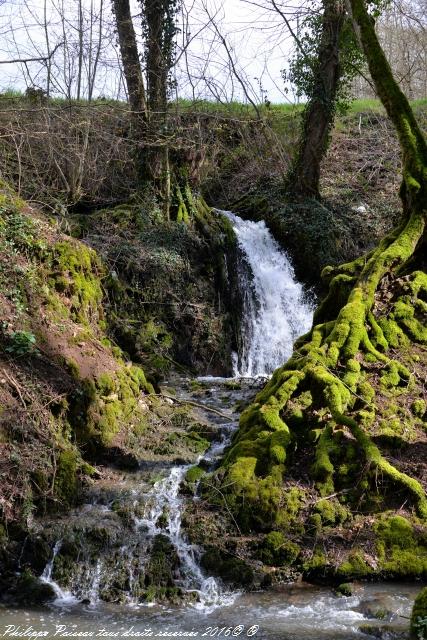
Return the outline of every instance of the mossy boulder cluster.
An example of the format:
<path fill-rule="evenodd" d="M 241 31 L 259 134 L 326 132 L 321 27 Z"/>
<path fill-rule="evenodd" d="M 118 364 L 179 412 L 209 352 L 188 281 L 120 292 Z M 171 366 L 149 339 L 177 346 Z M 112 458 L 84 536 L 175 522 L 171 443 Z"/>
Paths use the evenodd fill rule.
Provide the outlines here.
<path fill-rule="evenodd" d="M 129 204 L 74 217 L 71 231 L 95 249 L 108 267 L 104 283 L 108 296 L 106 303 L 110 335 L 152 378 L 159 380 L 175 368 L 186 375 L 198 372 L 228 375 L 232 371 L 231 354 L 236 347 L 241 308 L 236 277 L 236 240 L 230 224 L 226 218 L 211 211 L 201 198 L 192 200 L 191 215 L 180 221 L 165 221 L 151 200 L 141 199 Z"/>

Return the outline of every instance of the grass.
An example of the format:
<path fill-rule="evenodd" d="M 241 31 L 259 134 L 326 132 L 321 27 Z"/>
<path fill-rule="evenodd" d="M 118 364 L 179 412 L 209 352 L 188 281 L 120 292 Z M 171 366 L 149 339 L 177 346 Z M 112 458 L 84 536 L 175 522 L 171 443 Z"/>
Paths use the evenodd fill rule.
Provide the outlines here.
<path fill-rule="evenodd" d="M 198 100 L 194 101 L 186 98 L 181 98 L 171 103 L 171 110 L 181 112 L 197 112 L 210 115 L 217 114 L 221 116 L 250 118 L 256 114 L 253 105 L 234 101 L 227 103 L 221 103 L 208 100 Z M 265 116 L 279 117 L 283 116 L 290 117 L 303 110 L 305 103 L 271 103 L 257 105 L 258 112 Z M 379 100 L 374 98 L 354 99 L 350 104 L 347 114 L 354 114 L 366 112 L 383 113 L 384 109 Z M 48 102 L 53 106 L 69 105 L 80 106 L 90 105 L 87 100 L 68 99 L 63 97 L 52 97 Z M 8 88 L 0 94 L 0 101 L 11 100 L 26 100 L 25 94 L 12 88 Z M 91 101 L 92 106 L 106 105 L 127 108 L 127 103 L 110 98 L 99 97 Z M 410 101 L 414 108 L 427 106 L 427 98 Z"/>

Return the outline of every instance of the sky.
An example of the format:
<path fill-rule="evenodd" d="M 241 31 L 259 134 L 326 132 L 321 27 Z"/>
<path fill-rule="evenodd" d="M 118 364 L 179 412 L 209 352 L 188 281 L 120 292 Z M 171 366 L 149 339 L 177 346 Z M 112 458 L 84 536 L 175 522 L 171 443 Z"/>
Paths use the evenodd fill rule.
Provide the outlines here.
<path fill-rule="evenodd" d="M 270 0 L 259 0 L 268 9 L 246 0 L 185 0 L 186 29 L 178 36 L 179 69 L 177 74 L 178 94 L 183 97 L 230 99 L 259 102 L 266 98 L 272 102 L 293 102 L 292 93 L 286 93 L 281 71 L 286 67 L 291 48 L 291 41 L 279 14 L 271 9 Z M 46 55 L 46 43 L 43 22 L 45 0 L 0 0 L 0 61 Z M 78 0 L 46 0 L 46 14 L 51 49 L 63 39 L 63 27 L 60 16 L 61 2 L 66 8 L 67 56 L 62 45 L 55 54 L 52 74 L 56 92 L 66 91 L 65 86 L 70 84 L 76 72 L 76 31 L 73 25 Z M 116 39 L 112 30 L 110 11 L 110 0 L 82 0 L 86 18 L 91 14 L 95 17 L 92 40 L 96 42 L 100 3 L 102 2 L 106 31 L 94 94 L 115 97 L 124 90 L 118 72 L 118 55 Z M 0 64 L 0 90 L 13 89 L 24 90 L 28 84 L 45 88 L 46 64 L 35 62 L 25 64 Z M 184 54 L 180 48 L 185 30 L 192 40 Z M 230 75 L 230 57 L 237 73 Z M 132 8 L 137 17 L 138 6 L 135 1 Z M 84 36 L 89 41 L 90 35 L 88 29 Z M 225 39 L 225 47 L 218 33 Z M 136 17 L 135 26 L 140 23 Z"/>

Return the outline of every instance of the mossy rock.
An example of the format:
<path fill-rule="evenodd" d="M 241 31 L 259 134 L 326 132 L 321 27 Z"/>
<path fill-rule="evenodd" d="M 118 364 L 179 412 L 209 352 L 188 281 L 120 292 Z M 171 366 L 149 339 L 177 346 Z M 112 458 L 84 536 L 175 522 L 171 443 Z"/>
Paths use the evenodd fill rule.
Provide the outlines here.
<path fill-rule="evenodd" d="M 349 583 L 342 583 L 336 587 L 335 592 L 338 595 L 342 596 L 349 597 L 353 595 L 353 588 L 351 584 Z"/>
<path fill-rule="evenodd" d="M 427 556 L 426 531 L 425 526 L 420 529 L 419 524 L 416 528 L 409 520 L 400 515 L 390 516 L 385 515 L 377 521 L 375 526 L 376 538 L 376 545 L 379 561 L 379 568 L 385 577 L 396 578 L 427 578 Z"/>
<path fill-rule="evenodd" d="M 162 534 L 157 534 L 154 539 L 151 550 L 149 562 L 146 567 L 144 582 L 146 587 L 156 588 L 160 587 L 169 588 L 174 588 L 174 576 L 179 567 L 180 563 L 179 558 L 175 549 L 168 537 Z"/>
<path fill-rule="evenodd" d="M 220 577 L 223 581 L 236 587 L 248 587 L 253 584 L 254 578 L 254 574 L 252 568 L 241 559 L 224 556 L 218 549 L 211 547 L 206 550 L 201 559 L 201 565 L 210 574 Z"/>
<path fill-rule="evenodd" d="M 79 464 L 81 460 L 80 455 L 77 450 L 69 449 L 61 452 L 57 460 L 57 467 L 55 479 L 55 493 L 63 505 L 72 506 L 76 501 L 80 484 L 77 475 Z"/>
<path fill-rule="evenodd" d="M 414 603 L 411 616 L 410 623 L 411 638 L 415 640 L 423 640 L 427 638 L 427 587 L 425 587 L 417 596 Z"/>
<path fill-rule="evenodd" d="M 35 577 L 30 571 L 25 571 L 18 579 L 16 587 L 15 599 L 18 604 L 28 606 L 32 606 L 44 604 L 54 599 L 56 594 L 52 586 Z"/>
<path fill-rule="evenodd" d="M 427 409 L 425 400 L 420 398 L 415 400 L 414 400 L 411 406 L 411 410 L 414 416 L 423 419 Z"/>
<path fill-rule="evenodd" d="M 282 533 L 277 531 L 271 531 L 264 539 L 259 550 L 258 556 L 263 563 L 272 566 L 279 566 L 290 565 L 294 563 L 298 557 L 301 551 L 299 546 L 291 541 L 286 539 Z"/>
<path fill-rule="evenodd" d="M 206 470 L 197 465 L 189 468 L 185 476 L 184 480 L 181 486 L 181 491 L 184 493 L 188 493 L 194 495 L 196 491 L 197 486 L 201 478 L 206 474 Z"/>
<path fill-rule="evenodd" d="M 349 553 L 347 557 L 337 568 L 337 575 L 341 578 L 346 578 L 351 580 L 368 578 L 373 572 L 372 568 L 367 563 L 365 560 L 362 552 L 358 550 L 354 550 Z"/>

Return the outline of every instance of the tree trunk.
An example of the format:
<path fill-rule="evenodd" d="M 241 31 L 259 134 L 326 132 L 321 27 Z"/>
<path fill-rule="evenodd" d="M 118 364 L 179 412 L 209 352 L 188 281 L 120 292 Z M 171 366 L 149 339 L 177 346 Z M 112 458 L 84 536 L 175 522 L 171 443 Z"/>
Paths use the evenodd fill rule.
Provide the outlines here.
<path fill-rule="evenodd" d="M 324 0 L 324 9 L 322 25 L 322 33 L 318 51 L 318 58 L 314 75 L 314 81 L 313 92 L 305 109 L 301 141 L 297 155 L 287 180 L 287 186 L 288 192 L 297 197 L 313 197 L 319 199 L 320 164 L 327 150 L 330 130 L 334 120 L 336 99 L 340 76 L 340 57 L 339 53 L 340 38 L 345 16 L 345 9 L 341 0 Z"/>
<path fill-rule="evenodd" d="M 134 115 L 143 120 L 147 120 L 147 108 L 145 91 L 135 32 L 130 11 L 129 0 L 113 0 L 113 9 L 115 16 L 120 50 L 130 106 Z"/>
<path fill-rule="evenodd" d="M 169 137 L 167 129 L 167 103 L 169 74 L 172 64 L 172 56 L 174 37 L 174 19 L 172 11 L 173 3 L 169 0 L 143 0 L 143 23 L 145 30 L 145 39 L 148 107 L 149 111 L 149 133 L 150 145 L 147 156 L 147 168 L 156 191 L 162 203 L 165 216 L 168 220 L 170 206 L 171 192 L 170 187 L 171 183 L 169 149 Z"/>
<path fill-rule="evenodd" d="M 408 101 L 394 78 L 389 64 L 377 37 L 373 18 L 368 14 L 364 0 L 350 0 L 354 23 L 356 32 L 361 41 L 375 87 L 379 97 L 396 130 L 401 148 L 403 165 L 402 171 L 403 177 L 400 193 L 405 217 L 418 214 L 427 215 L 427 144 Z"/>

